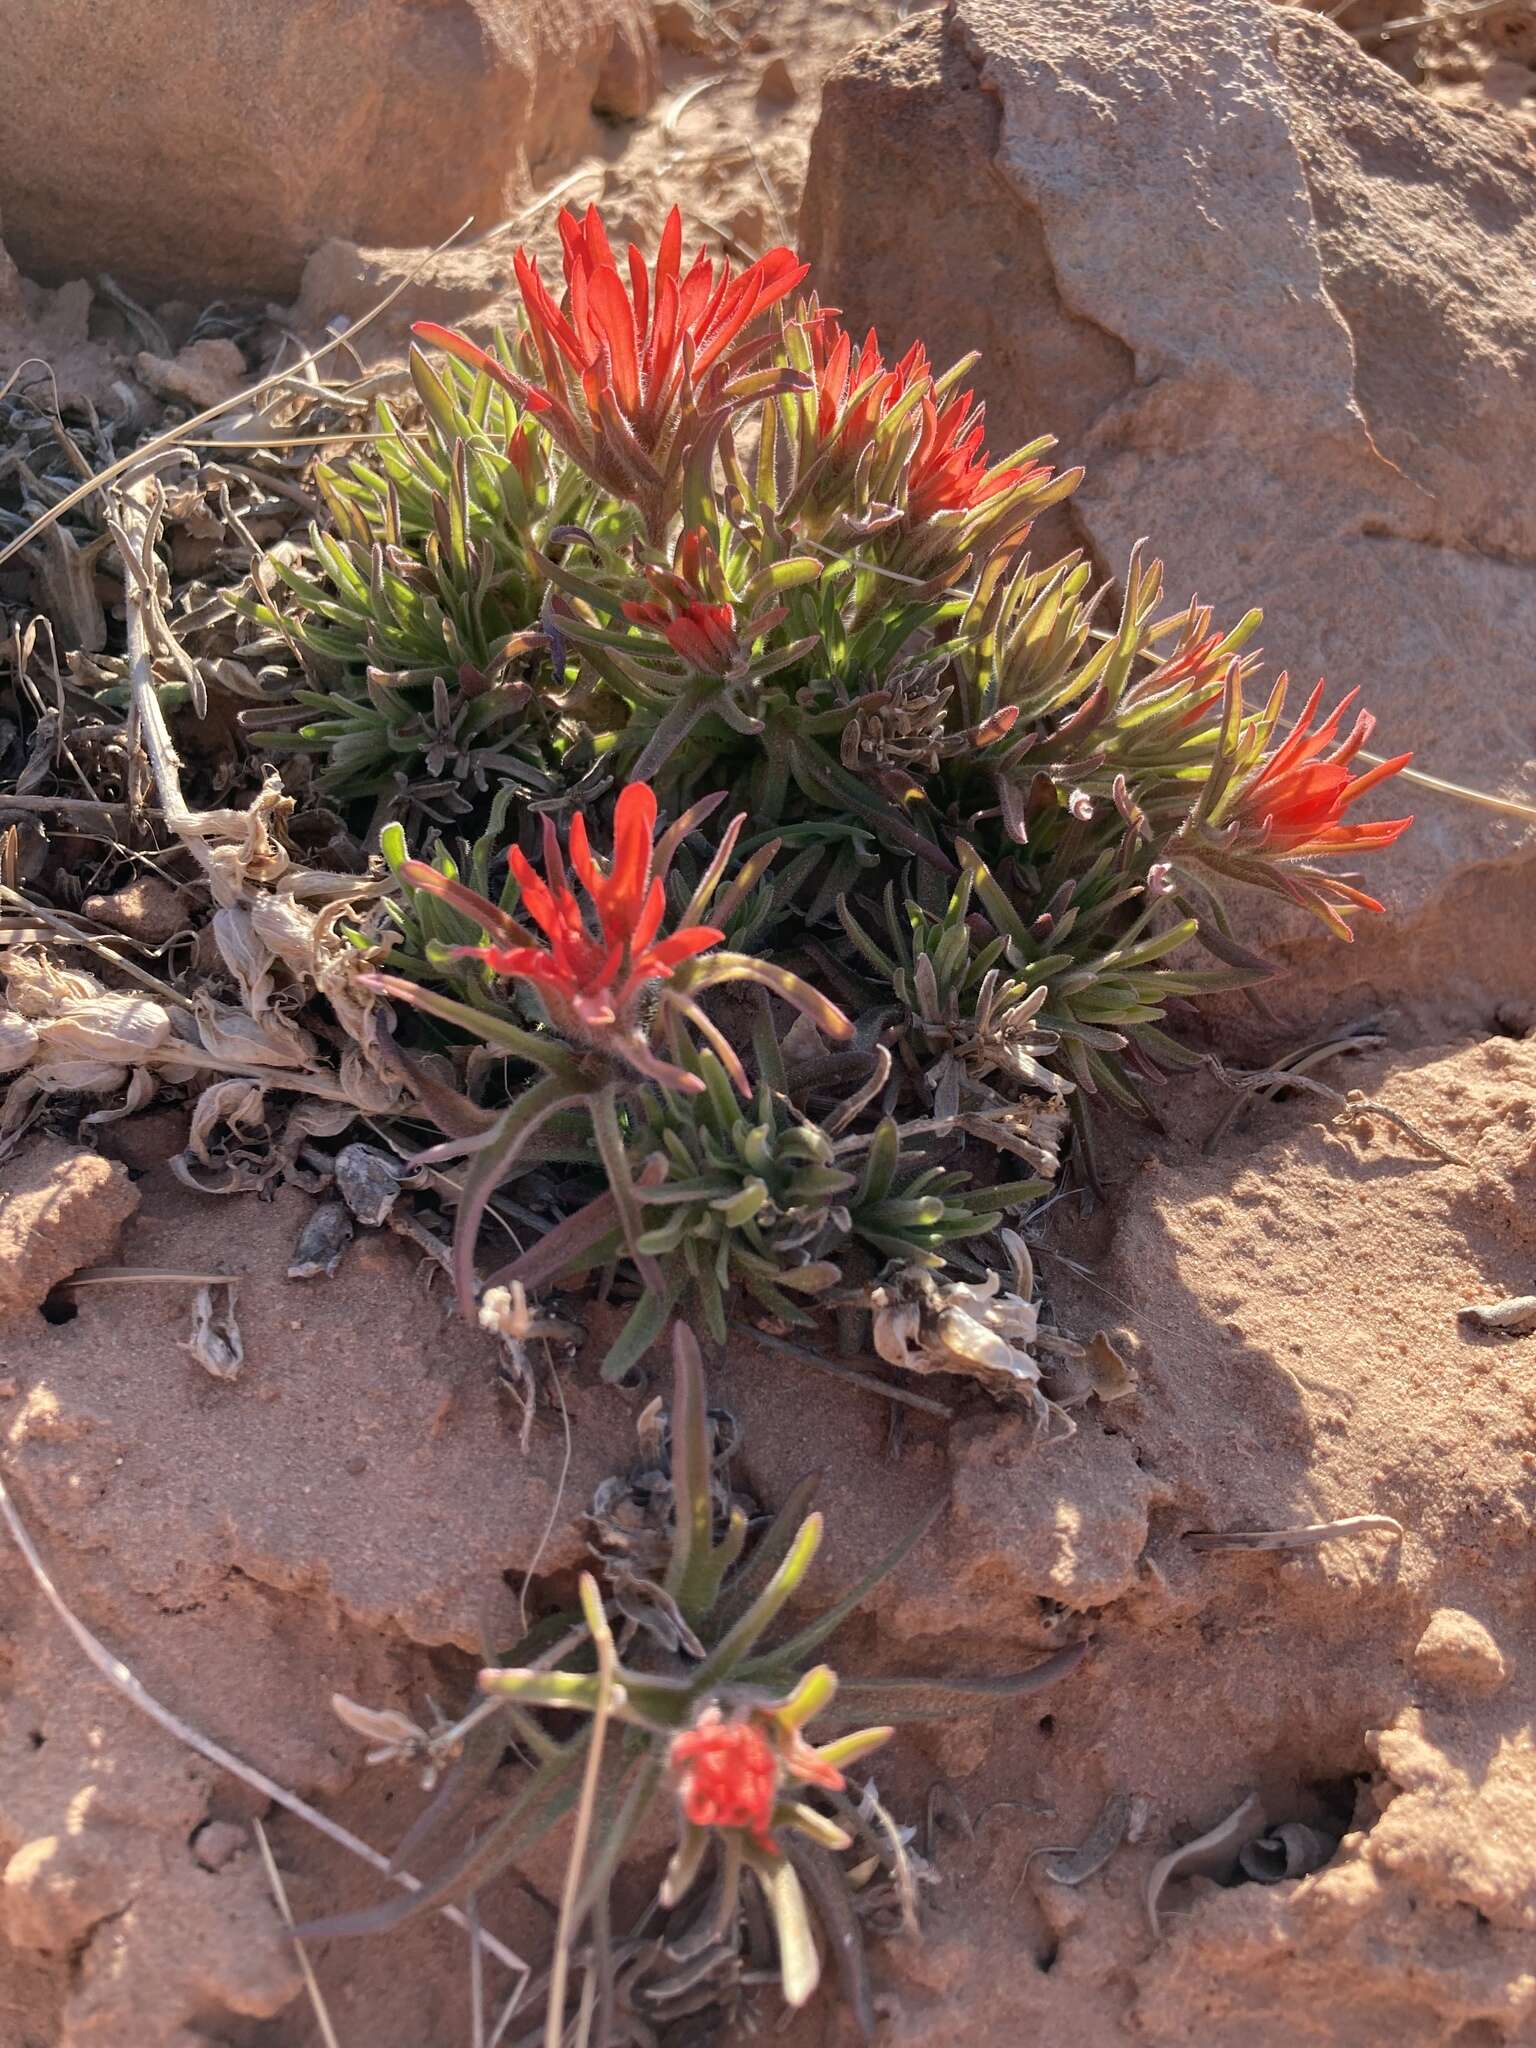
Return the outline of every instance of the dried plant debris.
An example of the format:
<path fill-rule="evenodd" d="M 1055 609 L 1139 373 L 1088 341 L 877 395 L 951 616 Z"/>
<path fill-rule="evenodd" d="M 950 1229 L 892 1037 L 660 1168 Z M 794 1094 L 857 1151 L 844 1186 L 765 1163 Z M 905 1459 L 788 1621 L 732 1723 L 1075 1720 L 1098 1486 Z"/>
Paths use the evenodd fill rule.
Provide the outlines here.
<path fill-rule="evenodd" d="M 368 1228 L 380 1228 L 388 1221 L 409 1171 L 399 1159 L 375 1146 L 355 1142 L 342 1148 L 335 1158 L 334 1173 L 337 1193 L 357 1222 Z"/>
<path fill-rule="evenodd" d="M 1175 1880 L 1198 1875 L 1228 1875 L 1237 1868 L 1240 1851 L 1263 1833 L 1264 1815 L 1262 1802 L 1257 1794 L 1250 1794 L 1225 1818 L 1196 1839 L 1172 1851 L 1157 1861 L 1148 1876 L 1144 1900 L 1147 1919 L 1154 1937 L 1161 1936 L 1161 1904 L 1166 1887 Z"/>
<path fill-rule="evenodd" d="M 1183 1539 L 1191 1549 L 1205 1552 L 1306 1550 L 1336 1539 L 1347 1539 L 1379 1530 L 1399 1540 L 1406 1534 L 1402 1524 L 1392 1517 L 1382 1514 L 1362 1514 L 1319 1523 L 1283 1529 L 1213 1532 L 1203 1531 L 1187 1532 Z"/>
<path fill-rule="evenodd" d="M 1103 1869 L 1124 1842 L 1140 1840 L 1153 1810 L 1146 1798 L 1121 1791 L 1110 1796 L 1089 1834 L 1076 1846 L 1038 1847 L 1029 1853 L 1019 1883 L 1036 1860 L 1042 1860 L 1046 1876 L 1055 1884 L 1076 1887 Z"/>
<path fill-rule="evenodd" d="M 1488 1305 L 1469 1305 L 1458 1311 L 1460 1318 L 1479 1330 L 1509 1337 L 1514 1337 L 1536 1333 L 1536 1295 L 1512 1297 Z"/>
<path fill-rule="evenodd" d="M 286 1275 L 291 1281 L 334 1277 L 354 1234 L 353 1219 L 347 1205 L 339 1200 L 317 1203 L 301 1229 Z"/>
<path fill-rule="evenodd" d="M 199 1286 L 193 1301 L 191 1334 L 183 1345 L 213 1378 L 231 1382 L 239 1377 L 244 1363 L 243 1340 L 235 1311 L 236 1281 Z"/>
<path fill-rule="evenodd" d="M 1239 1852 L 1238 1863 L 1242 1874 L 1254 1882 L 1272 1884 L 1304 1876 L 1324 1866 L 1338 1850 L 1338 1839 L 1305 1823 L 1287 1822 L 1246 1843 Z"/>

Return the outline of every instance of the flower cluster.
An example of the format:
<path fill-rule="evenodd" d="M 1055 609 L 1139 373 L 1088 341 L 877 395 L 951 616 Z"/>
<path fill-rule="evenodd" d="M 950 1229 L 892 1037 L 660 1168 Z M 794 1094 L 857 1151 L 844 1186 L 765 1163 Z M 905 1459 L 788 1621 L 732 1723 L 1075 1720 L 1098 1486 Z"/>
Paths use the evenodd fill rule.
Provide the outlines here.
<path fill-rule="evenodd" d="M 940 371 L 919 342 L 894 355 L 803 293 L 807 268 L 785 247 L 735 268 L 701 251 L 689 264 L 674 209 L 654 260 L 617 251 L 591 208 L 560 216 L 560 285 L 519 250 L 520 324 L 486 344 L 423 325 L 412 371 L 430 431 L 420 446 L 392 431 L 325 481 L 337 533 L 317 535 L 317 572 L 274 563 L 265 613 L 328 664 L 329 712 L 294 737 L 367 769 L 341 788 L 379 799 L 383 770 L 418 740 L 429 686 L 435 781 L 399 797 L 427 817 L 444 782 L 483 829 L 465 853 L 382 840 L 395 892 L 360 945 L 371 990 L 415 1009 L 399 1052 L 443 1135 L 434 1163 L 464 1162 L 454 1269 L 467 1313 L 483 1284 L 536 1288 L 619 1262 L 633 1298 L 608 1369 L 627 1371 L 681 1311 L 722 1340 L 743 1311 L 801 1330 L 892 1287 L 985 1283 L 981 1245 L 1089 1144 L 1099 1101 L 1150 1112 L 1153 1091 L 1194 1061 L 1179 1032 L 1187 1006 L 1270 971 L 1233 939 L 1222 892 L 1240 882 L 1304 905 L 1341 934 L 1377 901 L 1330 863 L 1391 847 L 1409 820 L 1359 821 L 1356 811 L 1408 758 L 1362 764 L 1372 724 L 1350 696 L 1325 715 L 1320 687 L 1283 735 L 1284 682 L 1257 696 L 1256 611 L 1224 626 L 1204 605 L 1167 603 L 1161 566 L 1138 547 L 1113 598 L 1081 557 L 1036 563 L 1030 526 L 1078 481 L 1048 465 L 1049 437 L 998 457 L 967 361 Z M 556 1228 L 498 1272 L 481 1273 L 478 1227 L 506 1181 L 542 1157 L 568 1168 Z"/>
<path fill-rule="evenodd" d="M 416 335 L 492 376 L 533 412 L 565 452 L 596 481 L 643 506 L 653 537 L 676 502 L 675 487 L 701 435 L 717 429 L 723 416 L 761 395 L 761 387 L 743 387 L 737 374 L 763 343 L 741 340 L 748 328 L 803 281 L 807 269 L 788 248 L 775 248 L 734 278 L 727 263 L 716 266 L 702 250 L 684 272 L 681 215 L 675 206 L 668 216 L 652 275 L 635 245 L 629 245 L 625 283 L 595 207 L 580 219 L 565 211 L 559 217 L 566 291 L 564 307 L 555 300 L 528 251 L 519 248 L 513 264 L 526 315 L 527 354 L 538 367 L 523 375 L 467 339 L 434 323 L 417 323 Z"/>
<path fill-rule="evenodd" d="M 744 1831 L 764 1854 L 779 1854 L 772 1832 L 783 1786 L 788 1782 L 836 1792 L 844 1789 L 844 1776 L 798 1733 L 768 1714 L 750 1711 L 740 1719 L 728 1720 L 717 1704 L 704 1707 L 690 1728 L 671 1739 L 669 1758 L 682 1816 L 693 1827 Z"/>

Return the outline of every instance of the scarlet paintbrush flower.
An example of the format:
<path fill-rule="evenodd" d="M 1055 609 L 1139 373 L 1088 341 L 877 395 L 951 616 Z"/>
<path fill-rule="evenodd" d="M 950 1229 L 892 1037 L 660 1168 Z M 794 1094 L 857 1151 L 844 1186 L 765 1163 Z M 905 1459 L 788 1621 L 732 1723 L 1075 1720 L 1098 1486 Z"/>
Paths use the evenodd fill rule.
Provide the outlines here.
<path fill-rule="evenodd" d="M 569 829 L 569 864 L 595 911 L 596 931 L 569 881 L 553 822 L 544 822 L 544 875 L 540 875 L 519 849 L 510 850 L 507 863 L 521 891 L 521 907 L 546 943 L 505 912 L 423 862 L 409 860 L 400 869 L 405 880 L 448 901 L 474 919 L 491 935 L 487 945 L 452 948 L 456 956 L 482 959 L 496 974 L 526 982 L 538 990 L 553 1025 L 566 1037 L 616 1054 L 642 1072 L 687 1088 L 697 1084 L 651 1054 L 638 1031 L 646 986 L 669 979 L 679 964 L 721 943 L 723 931 L 708 925 L 687 926 L 658 939 L 665 908 L 664 879 L 655 857 L 656 798 L 648 785 L 635 782 L 622 791 L 615 810 L 613 859 L 605 873 L 592 856 L 584 818 L 577 812 Z"/>
<path fill-rule="evenodd" d="M 739 652 L 734 630 L 735 612 L 730 604 L 712 604 L 691 600 L 662 600 L 654 601 L 626 601 L 622 607 L 625 618 L 659 631 L 673 650 L 696 671 L 724 676 L 731 670 Z"/>
<path fill-rule="evenodd" d="M 921 343 L 914 343 L 894 368 L 886 367 L 874 328 L 870 328 L 856 357 L 849 333 L 824 316 L 810 324 L 810 343 L 816 381 L 817 431 L 823 442 L 834 438 L 838 453 L 855 461 L 880 422 L 914 384 L 929 377 L 928 359 Z"/>
<path fill-rule="evenodd" d="M 1361 710 L 1346 739 L 1327 752 L 1358 692 L 1350 692 L 1315 731 L 1310 730 L 1325 686 L 1320 681 L 1287 738 L 1237 793 L 1222 822 L 1238 825 L 1242 838 L 1256 835 L 1263 852 L 1287 859 L 1360 852 L 1391 846 L 1412 822 L 1412 817 L 1372 823 L 1345 824 L 1342 814 L 1362 796 L 1403 768 L 1413 756 L 1403 753 L 1352 777 L 1348 767 L 1373 732 L 1374 717 Z M 1370 907 L 1380 909 L 1372 898 L 1359 899 Z"/>
<path fill-rule="evenodd" d="M 692 1729 L 675 1736 L 669 1750 L 684 1818 L 697 1827 L 747 1830 L 760 1849 L 777 1853 L 770 1831 L 777 1797 L 780 1767 L 778 1757 L 764 1732 L 753 1721 L 726 1722 L 718 1707 L 707 1707 Z"/>
<path fill-rule="evenodd" d="M 683 274 L 681 212 L 674 206 L 664 227 L 653 278 L 634 244 L 627 249 L 627 287 L 595 207 L 581 219 L 564 210 L 559 218 L 566 292 L 565 306 L 558 305 L 526 249 L 519 249 L 513 262 L 542 383 L 523 378 L 462 336 L 432 323 L 417 323 L 413 333 L 493 376 L 538 415 L 565 451 L 597 481 L 645 506 L 653 531 L 658 531 L 667 492 L 679 476 L 687 455 L 689 421 L 698 426 L 694 399 L 706 383 L 717 405 L 730 402 L 725 386 L 743 358 L 735 346 L 753 321 L 801 282 L 807 269 L 788 247 L 773 248 L 734 278 L 728 262 L 714 263 L 701 251 Z"/>
<path fill-rule="evenodd" d="M 734 606 L 710 595 L 721 581 L 718 555 L 702 529 L 695 529 L 682 537 L 675 570 L 647 567 L 644 572 L 656 596 L 651 600 L 626 600 L 621 607 L 625 619 L 660 632 L 675 653 L 694 670 L 723 677 L 729 674 L 740 657 Z"/>
<path fill-rule="evenodd" d="M 992 466 L 985 452 L 985 411 L 969 390 L 949 395 L 965 364 L 937 378 L 922 343 L 914 343 L 894 366 L 886 366 L 873 329 L 856 349 L 851 336 L 812 301 L 798 309 L 789 351 L 811 378 L 812 394 L 799 403 L 798 482 L 788 507 L 828 539 L 876 540 L 875 557 L 888 569 L 941 583 L 962 572 L 967 559 L 1008 545 L 1024 534 L 1036 513 L 1074 488 L 1076 473 L 1057 478 L 1047 466 L 1029 459 L 1048 439 Z"/>
<path fill-rule="evenodd" d="M 967 391 L 938 403 L 926 396 L 922 404 L 922 430 L 908 475 L 907 511 L 910 522 L 923 522 L 943 512 L 970 512 L 1021 482 L 1049 476 L 1045 465 L 1014 466 L 1003 463 L 989 469 L 985 455 L 985 405 L 973 404 L 973 394 Z"/>

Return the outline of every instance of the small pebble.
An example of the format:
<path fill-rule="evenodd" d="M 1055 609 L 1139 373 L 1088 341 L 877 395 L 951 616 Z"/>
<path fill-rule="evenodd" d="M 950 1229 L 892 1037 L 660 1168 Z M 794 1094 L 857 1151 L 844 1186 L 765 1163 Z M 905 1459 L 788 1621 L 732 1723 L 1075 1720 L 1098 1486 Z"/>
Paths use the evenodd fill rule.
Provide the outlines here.
<path fill-rule="evenodd" d="M 758 98 L 783 106 L 798 100 L 799 92 L 786 60 L 781 56 L 776 56 L 765 67 L 758 86 Z"/>
<path fill-rule="evenodd" d="M 1504 1657 L 1492 1634 L 1483 1623 L 1464 1611 L 1447 1607 L 1433 1614 L 1414 1650 L 1415 1672 L 1447 1688 L 1478 1695 L 1492 1694 L 1505 1684 L 1508 1674 Z"/>
<path fill-rule="evenodd" d="M 192 1838 L 192 1852 L 196 1861 L 208 1871 L 219 1871 L 247 1846 L 246 1830 L 230 1822 L 213 1820 L 204 1824 Z"/>

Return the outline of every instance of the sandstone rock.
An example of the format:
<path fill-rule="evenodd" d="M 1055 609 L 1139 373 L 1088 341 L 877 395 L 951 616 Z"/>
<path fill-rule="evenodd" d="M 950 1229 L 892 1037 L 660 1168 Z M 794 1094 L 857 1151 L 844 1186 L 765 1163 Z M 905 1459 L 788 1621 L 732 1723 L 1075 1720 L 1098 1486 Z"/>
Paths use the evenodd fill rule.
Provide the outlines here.
<path fill-rule="evenodd" d="M 339 236 L 323 241 L 306 261 L 298 298 L 289 317 L 295 328 L 307 336 L 351 326 L 402 286 L 392 302 L 357 341 L 365 362 L 405 352 L 412 323 L 423 319 L 454 327 L 483 316 L 492 322 L 504 317 L 515 297 L 511 253 L 514 243 L 506 237 L 489 246 L 458 247 L 435 254 L 423 249 L 366 248 Z"/>
<path fill-rule="evenodd" d="M 89 285 L 77 277 L 48 290 L 24 277 L 0 240 L 0 388 L 4 388 L 14 372 L 20 372 L 20 382 L 46 384 L 50 403 L 55 382 L 62 407 L 88 400 L 110 415 L 122 416 L 132 411 L 139 394 L 117 352 L 89 338 L 89 319 L 93 296 Z M 50 383 L 38 362 L 39 358 L 52 369 L 54 383 Z M 66 257 L 55 269 L 70 268 Z"/>
<path fill-rule="evenodd" d="M 686 0 L 661 0 L 655 10 L 655 24 L 659 40 L 664 47 L 690 54 L 701 54 L 711 47 L 706 17 Z"/>
<path fill-rule="evenodd" d="M 793 103 L 799 96 L 799 90 L 788 63 L 781 55 L 772 59 L 764 69 L 758 85 L 758 98 L 772 104 L 785 105 Z"/>
<path fill-rule="evenodd" d="M 233 1859 L 247 1850 L 251 1844 L 248 1831 L 231 1822 L 212 1820 L 200 1828 L 192 1839 L 192 1852 L 195 1860 L 205 1870 L 216 1872 L 226 1867 Z"/>
<path fill-rule="evenodd" d="M 329 235 L 404 245 L 434 244 L 474 215 L 483 229 L 500 220 L 591 141 L 593 111 L 629 117 L 642 113 L 655 90 L 655 37 L 642 0 L 446 0 L 406 9 L 321 3 L 296 9 L 277 0 L 210 0 L 178 20 L 174 51 L 167 49 L 157 0 L 124 0 L 106 15 L 85 0 L 39 0 L 7 17 L 7 87 L 18 103 L 49 104 L 50 120 L 11 125 L 0 192 L 18 261 L 40 275 L 99 270 L 204 296 L 213 288 L 290 292 L 310 251 Z"/>
<path fill-rule="evenodd" d="M 103 1919 L 122 1910 L 131 1894 L 131 1885 L 116 1853 L 111 1825 L 85 1829 L 81 1812 L 73 1813 L 73 1832 L 36 1837 L 13 1853 L 0 1878 L 0 1915 L 7 1937 L 18 1947 L 54 1953 L 77 1946 Z"/>
<path fill-rule="evenodd" d="M 49 1138 L 38 1143 L 0 1169 L 0 1319 L 40 1307 L 54 1287 L 82 1267 L 103 1260 L 115 1246 L 121 1226 L 139 1205 L 139 1197 L 122 1166 Z"/>
<path fill-rule="evenodd" d="M 1085 1421 L 1075 1438 L 1057 1445 L 1042 1445 L 1031 1420 L 985 1416 L 953 1430 L 956 1585 L 973 1626 L 1007 1632 L 1010 1621 L 1042 1599 L 1078 1611 L 1103 1606 L 1130 1590 L 1147 1540 L 1149 1507 L 1159 1491 L 1137 1467 L 1131 1443 L 1124 1437 L 1105 1435 L 1092 1420 Z"/>
<path fill-rule="evenodd" d="M 1506 1683 L 1508 1674 L 1504 1656 L 1490 1630 L 1473 1616 L 1455 1608 L 1441 1608 L 1431 1618 L 1414 1649 L 1414 1670 L 1448 1690 L 1477 1694 L 1492 1694 Z"/>
<path fill-rule="evenodd" d="M 1422 768 L 1494 794 L 1536 802 L 1536 723 L 1523 682 L 1536 621 L 1536 527 L 1526 473 L 1536 429 L 1536 193 L 1522 141 L 1500 122 L 1462 118 L 1421 97 L 1324 20 L 1260 0 L 959 0 L 853 55 L 828 83 L 803 206 L 801 238 L 821 293 L 898 350 L 919 334 L 944 361 L 977 346 L 998 449 L 1050 428 L 1089 470 L 1073 516 L 1102 568 L 1118 575 L 1137 536 L 1150 535 L 1177 601 L 1194 589 L 1224 617 L 1261 602 L 1268 650 L 1305 688 L 1323 671 L 1339 692 L 1358 684 L 1379 717 L 1378 747 L 1417 750 Z M 1364 920 L 1351 955 L 1266 903 L 1248 909 L 1247 935 L 1308 969 L 1284 985 L 1283 1001 L 1316 1004 L 1328 989 L 1442 999 L 1467 1016 L 1536 979 L 1536 830 L 1529 821 L 1412 791 L 1419 824 L 1371 873 L 1390 917 Z"/>
<path fill-rule="evenodd" d="M 134 361 L 139 378 L 159 397 L 186 404 L 198 412 L 233 397 L 248 380 L 248 371 L 240 347 L 227 337 L 208 337 L 189 344 L 173 358 L 163 358 L 141 351 Z"/>

